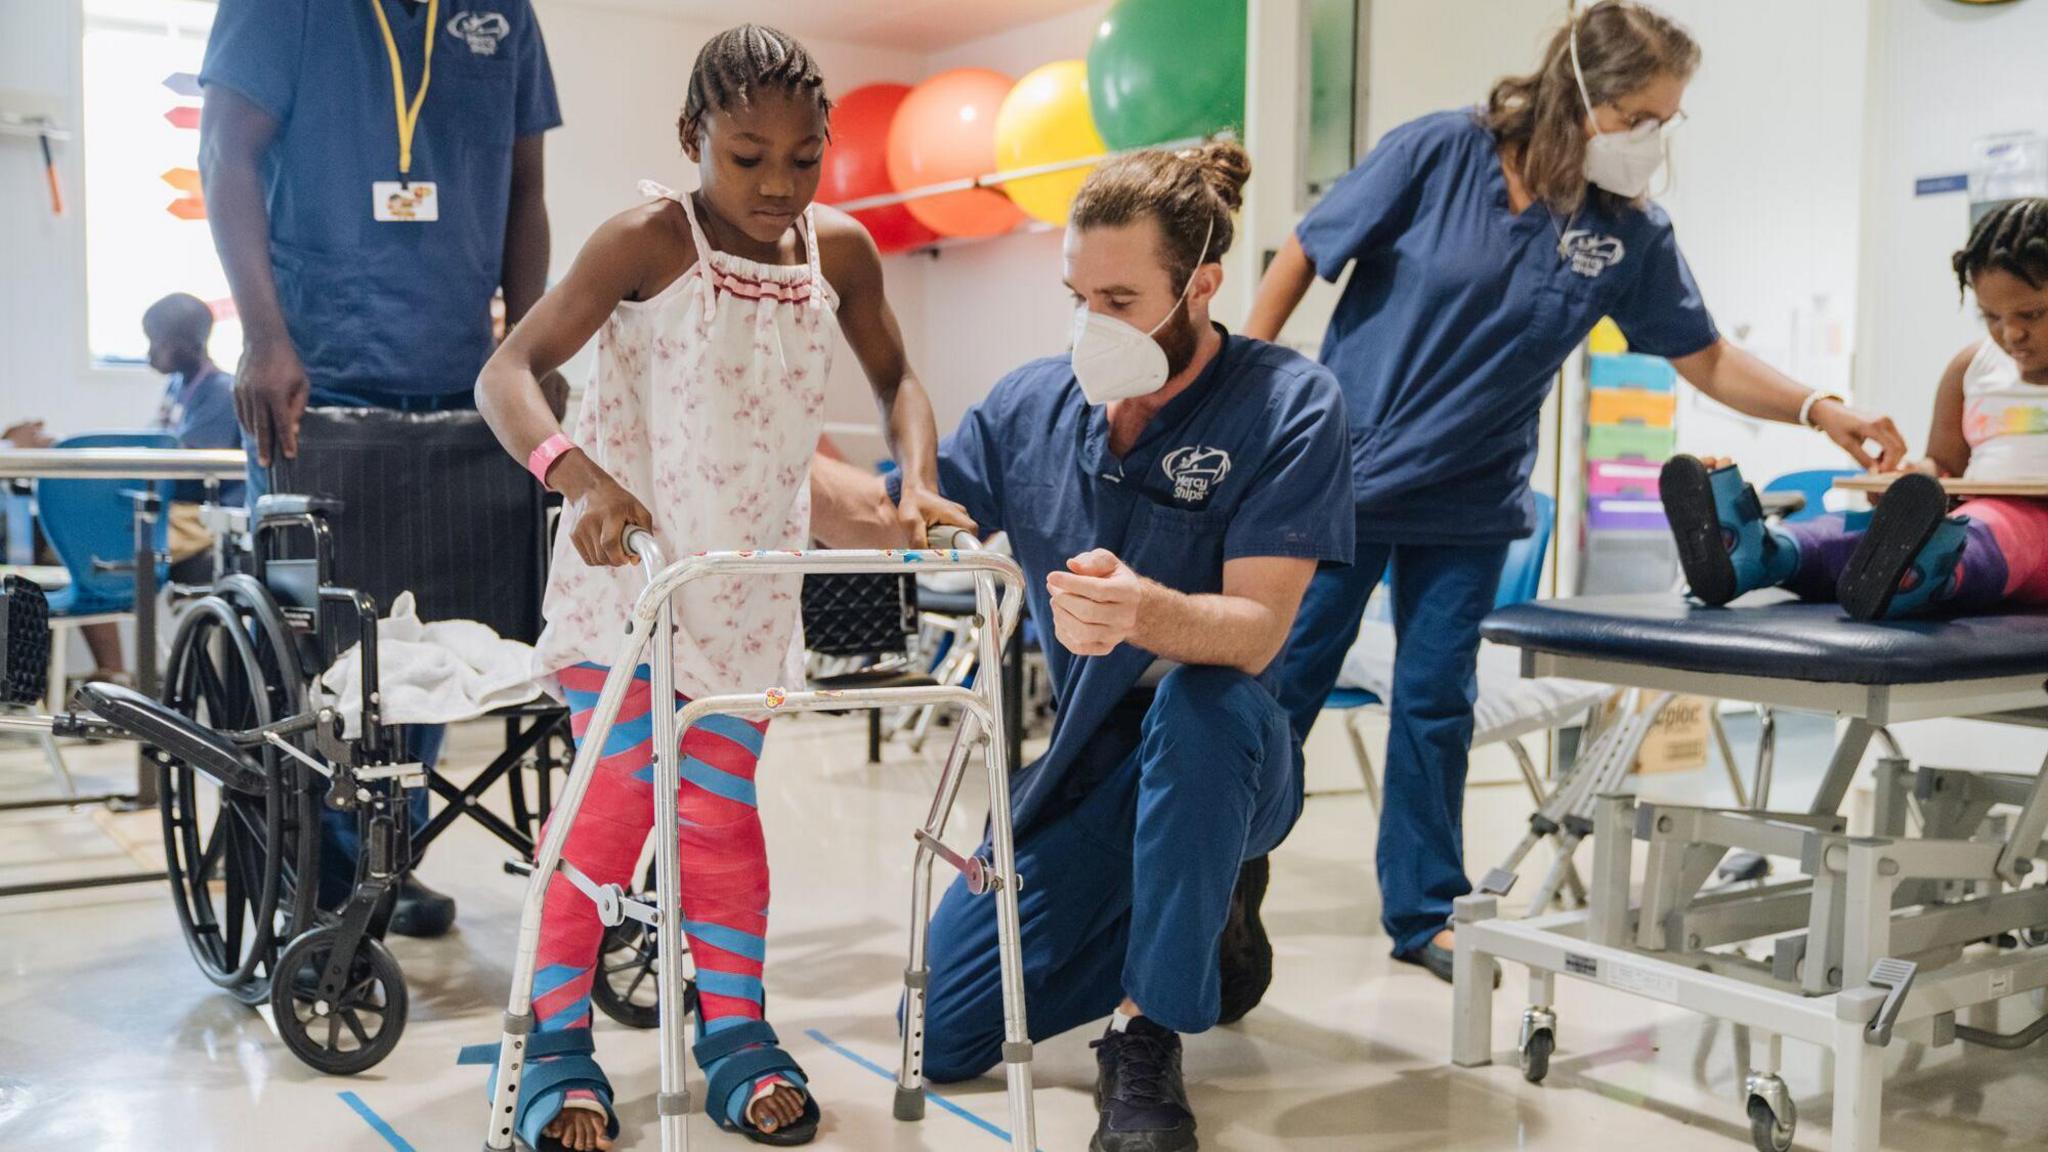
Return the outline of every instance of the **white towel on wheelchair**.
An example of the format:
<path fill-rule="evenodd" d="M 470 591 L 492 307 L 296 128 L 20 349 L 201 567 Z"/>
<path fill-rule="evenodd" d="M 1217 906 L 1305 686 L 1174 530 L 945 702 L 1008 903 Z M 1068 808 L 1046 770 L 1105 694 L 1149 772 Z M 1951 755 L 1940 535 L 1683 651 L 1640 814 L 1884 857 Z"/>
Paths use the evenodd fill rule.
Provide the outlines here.
<path fill-rule="evenodd" d="M 533 648 L 501 637 L 485 624 L 464 620 L 424 623 L 418 618 L 414 597 L 408 592 L 397 596 L 389 616 L 377 623 L 378 687 L 383 720 L 387 724 L 443 724 L 469 720 L 537 698 L 542 693 L 531 674 Z M 323 674 L 319 682 L 345 720 L 347 734 L 351 739 L 361 733 L 361 645 L 354 645 Z"/>
<path fill-rule="evenodd" d="M 1478 662 L 1474 746 L 1487 744 L 1553 729 L 1573 722 L 1613 691 L 1608 686 L 1560 678 L 1524 679 L 1520 673 L 1520 650 L 1482 641 Z M 1344 661 L 1338 685 L 1370 692 L 1384 701 L 1391 700 L 1396 637 L 1391 622 L 1367 619 Z"/>

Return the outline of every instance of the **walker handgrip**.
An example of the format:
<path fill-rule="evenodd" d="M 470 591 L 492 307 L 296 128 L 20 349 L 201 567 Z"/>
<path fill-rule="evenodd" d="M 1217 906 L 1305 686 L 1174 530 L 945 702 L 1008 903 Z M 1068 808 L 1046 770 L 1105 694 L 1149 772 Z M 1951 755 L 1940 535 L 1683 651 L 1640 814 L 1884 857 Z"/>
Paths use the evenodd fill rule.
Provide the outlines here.
<path fill-rule="evenodd" d="M 668 565 L 659 545 L 651 532 L 636 526 L 628 526 L 624 536 L 624 543 L 627 551 L 639 559 L 649 579 L 653 578 Z"/>
<path fill-rule="evenodd" d="M 977 550 L 981 548 L 981 543 L 971 530 L 959 526 L 942 524 L 928 527 L 928 547 L 937 550 Z"/>

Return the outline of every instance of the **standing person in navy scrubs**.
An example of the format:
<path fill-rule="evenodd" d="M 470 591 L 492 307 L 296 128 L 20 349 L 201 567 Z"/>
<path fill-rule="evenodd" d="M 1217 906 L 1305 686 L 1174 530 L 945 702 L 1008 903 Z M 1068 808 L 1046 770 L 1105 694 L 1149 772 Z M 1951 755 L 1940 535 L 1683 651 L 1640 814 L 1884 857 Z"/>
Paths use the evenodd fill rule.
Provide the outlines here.
<path fill-rule="evenodd" d="M 1373 588 L 1390 573 L 1398 648 L 1378 857 L 1384 922 L 1396 956 L 1450 980 L 1452 900 L 1471 891 L 1463 866 L 1461 818 L 1473 713 L 1479 623 L 1492 606 L 1508 543 L 1533 529 L 1529 480 L 1539 445 L 1538 415 L 1561 366 L 1602 316 L 1613 316 L 1637 351 L 1668 358 L 1701 393 L 1755 418 L 1814 426 L 1868 468 L 1898 465 L 1906 448 L 1890 419 L 1868 417 L 1796 383 L 1719 336 L 1663 211 L 1647 198 L 1701 52 L 1685 29 L 1646 5 L 1610 0 L 1588 8 L 1554 36 L 1536 73 L 1501 80 L 1484 106 L 1433 114 L 1395 129 L 1309 213 L 1272 263 L 1259 289 L 1248 334 L 1273 340 L 1316 275 L 1333 281 L 1355 264 L 1320 354 L 1347 393 L 1359 547 L 1355 567 L 1320 574 L 1306 596 L 1285 663 L 1282 694 L 1297 739 L 1306 735 L 1335 681 Z M 1249 893 L 1264 890 L 1264 861 L 1252 862 L 1243 881 Z M 1263 989 L 1244 988 L 1236 1002 L 1247 1010 Z"/>
<path fill-rule="evenodd" d="M 250 462 L 250 499 L 262 495 L 268 465 L 298 453 L 300 420 L 308 405 L 435 411 L 473 407 L 473 382 L 493 349 L 490 299 L 502 289 L 508 324 L 516 324 L 545 291 L 549 238 L 542 179 L 542 133 L 562 123 L 551 73 L 530 0 L 220 0 L 204 60 L 201 162 L 209 221 L 246 336 L 234 394 Z M 392 917 L 393 932 L 438 936 L 454 919 L 454 902 L 408 877 Z M 321 883 L 323 907 L 344 897 L 354 877 L 356 849 L 352 817 L 328 812 Z M 410 728 L 410 752 L 430 766 L 437 759 L 442 729 Z M 424 823 L 425 794 L 414 793 L 415 827 Z"/>

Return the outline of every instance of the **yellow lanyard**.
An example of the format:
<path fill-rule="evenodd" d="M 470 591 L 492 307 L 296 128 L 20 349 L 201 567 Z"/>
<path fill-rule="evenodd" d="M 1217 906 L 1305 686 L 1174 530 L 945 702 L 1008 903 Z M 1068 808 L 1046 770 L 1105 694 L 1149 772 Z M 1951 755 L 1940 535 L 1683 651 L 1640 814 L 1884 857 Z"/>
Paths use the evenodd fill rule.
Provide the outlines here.
<path fill-rule="evenodd" d="M 418 89 L 409 106 L 406 100 L 402 63 L 396 39 L 381 0 L 368 0 L 376 15 L 388 54 L 391 72 L 399 147 L 399 172 L 402 185 L 407 179 L 411 166 L 412 143 L 422 107 L 431 79 L 431 63 L 438 19 L 438 0 L 427 0 L 426 33 L 422 76 Z"/>

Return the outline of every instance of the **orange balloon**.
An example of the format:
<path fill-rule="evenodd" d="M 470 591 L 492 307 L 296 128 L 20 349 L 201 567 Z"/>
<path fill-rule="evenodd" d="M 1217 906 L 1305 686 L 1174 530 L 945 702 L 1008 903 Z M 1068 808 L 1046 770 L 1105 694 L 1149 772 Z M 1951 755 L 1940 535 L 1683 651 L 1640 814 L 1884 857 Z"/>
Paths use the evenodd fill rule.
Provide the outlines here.
<path fill-rule="evenodd" d="M 900 190 L 984 175 L 996 170 L 995 130 L 998 111 L 1013 82 L 1008 76 L 987 69 L 955 69 L 933 76 L 914 88 L 896 112 L 889 131 L 887 166 L 891 183 Z M 923 225 L 945 236 L 991 236 L 1012 230 L 1027 217 L 999 190 L 979 188 L 909 201 L 906 206 Z"/>

